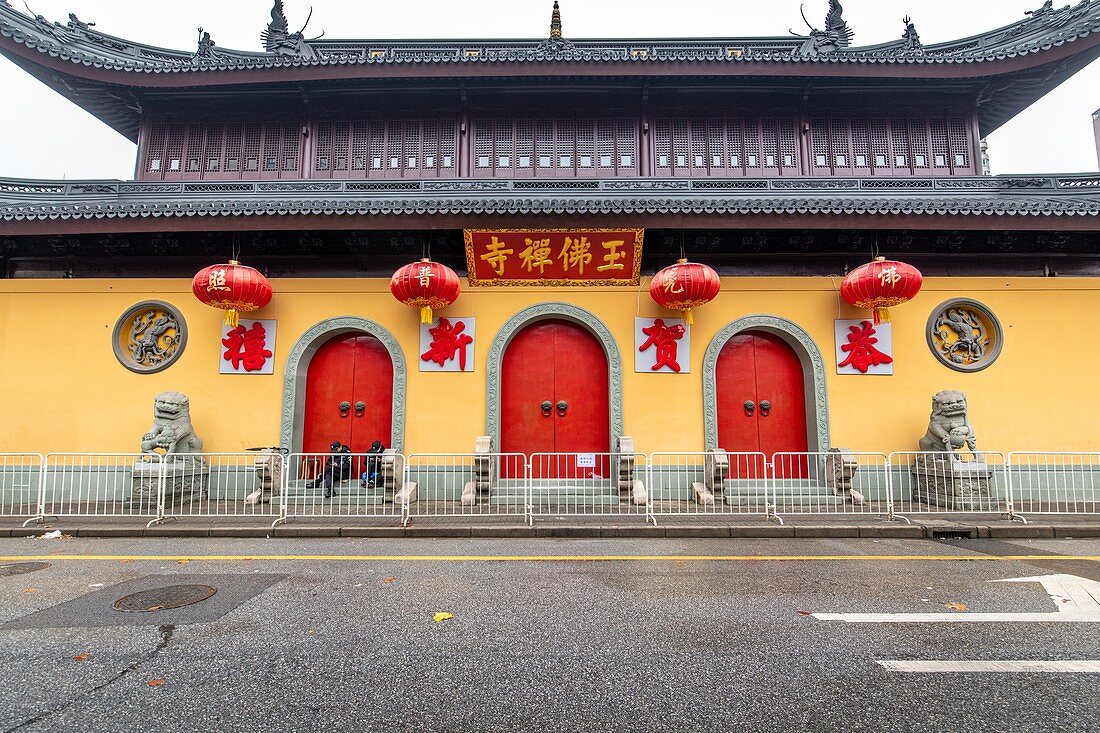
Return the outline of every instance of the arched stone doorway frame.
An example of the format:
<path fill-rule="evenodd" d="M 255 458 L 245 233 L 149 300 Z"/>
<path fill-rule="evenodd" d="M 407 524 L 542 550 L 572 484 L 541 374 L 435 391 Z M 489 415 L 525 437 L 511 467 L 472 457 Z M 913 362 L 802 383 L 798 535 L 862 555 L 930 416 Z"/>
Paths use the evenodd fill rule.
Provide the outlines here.
<path fill-rule="evenodd" d="M 309 365 L 317 351 L 324 343 L 337 336 L 355 332 L 374 336 L 383 344 L 390 356 L 393 366 L 392 432 L 394 445 L 386 447 L 402 451 L 404 446 L 407 381 L 407 367 L 403 351 L 394 336 L 382 326 L 372 321 L 357 317 L 340 317 L 322 321 L 307 330 L 299 339 L 291 351 L 285 368 L 280 441 L 280 446 L 293 452 L 301 452 L 304 426 L 306 388 Z"/>
<path fill-rule="evenodd" d="M 612 445 L 608 445 L 608 452 L 613 451 L 617 438 L 623 435 L 623 383 L 622 362 L 619 348 L 611 332 L 599 318 L 585 309 L 563 302 L 550 302 L 528 307 L 511 317 L 495 336 L 489 352 L 487 374 L 486 434 L 492 437 L 494 449 L 499 450 L 501 437 L 500 433 L 501 389 L 503 358 L 509 343 L 523 328 L 536 322 L 553 319 L 565 320 L 581 326 L 591 333 L 602 345 L 608 362 L 609 434 Z"/>
<path fill-rule="evenodd" d="M 766 315 L 756 315 L 742 318 L 728 324 L 717 333 L 708 346 L 703 363 L 704 419 L 705 444 L 708 451 L 718 448 L 718 432 L 716 388 L 717 363 L 721 350 L 732 337 L 744 331 L 752 330 L 763 331 L 777 336 L 793 349 L 801 362 L 803 370 L 807 411 L 807 444 L 810 452 L 824 452 L 831 448 L 825 364 L 821 351 L 807 332 L 795 323 L 781 317 Z"/>

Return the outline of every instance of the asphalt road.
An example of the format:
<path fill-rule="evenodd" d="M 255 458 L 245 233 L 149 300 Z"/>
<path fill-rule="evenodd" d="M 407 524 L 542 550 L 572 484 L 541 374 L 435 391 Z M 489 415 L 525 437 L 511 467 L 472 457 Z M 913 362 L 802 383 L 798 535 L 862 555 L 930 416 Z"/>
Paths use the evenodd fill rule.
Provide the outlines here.
<path fill-rule="evenodd" d="M 1066 574 L 1100 581 L 1100 561 L 1064 557 L 1100 557 L 1100 541 L 740 540 L 51 540 L 0 539 L 0 568 L 18 556 L 36 556 L 51 566 L 29 574 L 0 577 L 0 731 L 712 731 L 1095 731 L 1100 729 L 1100 674 L 1036 672 L 900 672 L 887 670 L 878 661 L 1100 660 L 1100 623 L 1035 622 L 858 624 L 818 620 L 812 613 L 1060 613 L 1039 583 L 991 583 L 999 579 Z M 190 607 L 139 614 L 114 611 L 111 603 L 125 594 L 171 584 L 208 584 L 218 592 Z"/>

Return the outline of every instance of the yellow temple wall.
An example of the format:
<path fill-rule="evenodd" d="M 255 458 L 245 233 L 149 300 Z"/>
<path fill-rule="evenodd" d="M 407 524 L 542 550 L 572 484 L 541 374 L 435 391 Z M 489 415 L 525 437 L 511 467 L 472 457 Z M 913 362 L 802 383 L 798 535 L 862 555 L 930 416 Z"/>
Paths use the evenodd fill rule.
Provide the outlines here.
<path fill-rule="evenodd" d="M 190 396 L 193 421 L 208 451 L 229 452 L 279 442 L 285 368 L 290 350 L 305 331 L 320 321 L 341 316 L 363 317 L 387 328 L 398 340 L 409 368 L 405 447 L 408 452 L 470 452 L 486 425 L 487 357 L 495 335 L 512 315 L 533 304 L 558 300 L 589 310 L 604 322 L 617 341 L 623 359 L 624 423 L 639 452 L 703 450 L 703 358 L 711 339 L 725 324 L 748 315 L 773 314 L 797 323 L 814 338 L 826 362 L 832 445 L 872 451 L 914 450 L 927 425 L 931 395 L 943 389 L 966 391 L 980 448 L 988 450 L 1100 450 L 1100 341 L 1094 320 L 1100 304 L 1100 279 L 929 278 L 917 300 L 893 310 L 895 376 L 837 376 L 833 342 L 833 320 L 867 315 L 838 302 L 839 278 L 725 278 L 719 299 L 697 311 L 691 338 L 690 374 L 635 374 L 633 360 L 635 317 L 675 316 L 651 302 L 645 278 L 641 288 L 471 288 L 465 283 L 460 301 L 441 314 L 476 317 L 474 373 L 419 373 L 418 312 L 395 302 L 384 279 L 275 279 L 273 303 L 253 317 L 278 320 L 275 375 L 218 375 L 221 315 L 193 298 L 188 280 L 0 280 L 0 452 L 134 451 L 152 421 L 152 398 L 161 391 L 178 390 Z M 1004 328 L 1004 349 L 998 361 L 984 372 L 958 373 L 939 363 L 926 345 L 925 324 L 932 309 L 953 296 L 977 299 L 993 311 Z M 180 361 L 158 374 L 140 375 L 125 369 L 113 355 L 111 337 L 115 322 L 129 307 L 147 298 L 167 301 L 184 313 L 189 339 Z"/>

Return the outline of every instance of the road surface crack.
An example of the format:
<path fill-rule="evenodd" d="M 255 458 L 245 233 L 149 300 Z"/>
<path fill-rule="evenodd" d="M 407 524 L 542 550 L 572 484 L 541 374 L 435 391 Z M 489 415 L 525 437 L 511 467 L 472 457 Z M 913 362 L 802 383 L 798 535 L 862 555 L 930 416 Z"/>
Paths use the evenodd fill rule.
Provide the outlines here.
<path fill-rule="evenodd" d="M 82 692 L 72 699 L 53 709 L 31 718 L 13 727 L 7 729 L 4 733 L 11 733 L 22 729 L 63 712 L 85 698 L 107 688 L 152 660 L 169 645 L 176 629 L 175 625 L 163 625 L 157 628 L 161 635 L 160 641 L 150 652 L 102 683 Z"/>

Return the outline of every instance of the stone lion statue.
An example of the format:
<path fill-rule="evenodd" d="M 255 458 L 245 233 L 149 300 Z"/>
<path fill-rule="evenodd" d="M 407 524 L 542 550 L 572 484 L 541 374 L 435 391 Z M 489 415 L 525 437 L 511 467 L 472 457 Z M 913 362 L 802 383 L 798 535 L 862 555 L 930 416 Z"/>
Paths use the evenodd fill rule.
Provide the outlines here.
<path fill-rule="evenodd" d="M 932 411 L 927 432 L 919 443 L 921 451 L 934 452 L 944 451 L 953 452 L 966 446 L 972 451 L 976 451 L 976 434 L 968 419 L 967 395 L 958 391 L 941 391 L 932 398 Z"/>
<path fill-rule="evenodd" d="M 195 433 L 190 417 L 188 397 L 178 392 L 165 392 L 156 396 L 154 406 L 154 424 L 150 431 L 143 436 L 141 450 L 145 453 L 163 451 L 165 455 L 178 454 L 201 453 L 203 442 Z"/>

